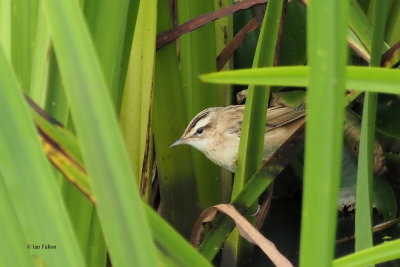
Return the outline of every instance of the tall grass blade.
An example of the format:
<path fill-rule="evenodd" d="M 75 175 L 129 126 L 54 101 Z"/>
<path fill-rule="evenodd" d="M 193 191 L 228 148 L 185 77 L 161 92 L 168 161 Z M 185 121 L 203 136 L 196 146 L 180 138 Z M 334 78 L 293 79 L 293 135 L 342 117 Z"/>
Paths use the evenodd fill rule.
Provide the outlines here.
<path fill-rule="evenodd" d="M 120 82 L 118 92 L 115 92 L 116 102 L 115 101 L 116 106 L 117 114 L 120 115 L 120 109 L 122 100 L 123 90 L 125 83 L 129 63 L 134 31 L 136 25 L 138 9 L 141 1 L 129 1 L 129 4 L 127 12 L 127 18 L 123 42 L 123 47 L 121 64 L 121 68 L 119 73 L 120 79 L 119 77 Z"/>
<path fill-rule="evenodd" d="M 302 214 L 300 266 L 329 266 L 333 258 L 336 227 L 337 206 L 341 169 L 343 134 L 344 104 L 347 52 L 347 45 L 346 41 L 347 33 L 348 4 L 347 0 L 326 2 L 315 0 L 310 0 L 307 14 L 309 77 L 309 84 L 307 94 L 307 117 L 305 159 Z M 318 211 L 318 216 L 313 215 Z"/>
<path fill-rule="evenodd" d="M 221 91 L 224 91 L 215 85 L 204 84 L 199 80 L 198 76 L 208 72 L 216 71 L 216 41 L 215 28 L 213 24 L 209 24 L 197 30 L 184 35 L 179 38 L 179 43 L 180 69 L 183 94 L 186 103 L 187 113 L 186 124 L 199 112 L 204 109 L 210 107 L 220 106 L 224 103 L 221 98 Z M 220 169 L 197 150 L 191 149 L 193 158 L 192 163 L 195 173 L 195 177 L 197 184 L 198 198 L 203 209 L 220 202 Z M 177 0 L 178 19 L 178 23 L 181 24 L 195 17 L 214 11 L 214 0 Z M 184 127 L 181 130 L 183 133 Z"/>
<path fill-rule="evenodd" d="M 375 127 L 377 104 L 377 94 L 372 92 L 366 92 L 365 94 L 361 129 L 360 146 L 358 161 L 356 199 L 357 207 L 355 221 L 355 237 L 356 235 L 355 245 L 356 251 L 364 249 L 373 246 L 372 225 L 372 199 L 373 165 L 373 161 L 375 146 Z M 385 23 L 388 4 L 388 0 L 374 1 L 374 7 L 371 52 L 370 66 L 381 66 L 381 54 L 385 27 Z"/>
<path fill-rule="evenodd" d="M 41 6 L 38 10 L 37 20 L 37 25 L 35 43 L 33 54 L 32 67 L 31 79 L 30 83 L 29 94 L 30 98 L 41 107 L 45 108 L 48 91 L 49 90 L 48 86 L 50 67 L 50 56 L 52 55 L 51 50 L 52 52 L 51 38 L 44 11 Z"/>
<path fill-rule="evenodd" d="M 13 68 L 24 92 L 29 92 L 33 53 L 33 48 L 35 43 L 38 3 L 38 0 L 25 1 L 11 0 L 11 59 Z"/>
<path fill-rule="evenodd" d="M 157 0 L 141 1 L 139 7 L 137 21 L 133 40 L 128 69 L 122 101 L 120 117 L 120 123 L 126 146 L 130 157 L 131 164 L 138 183 L 141 178 L 143 162 L 145 156 L 146 146 L 146 142 L 148 138 L 151 100 L 151 95 L 153 83 L 154 66 L 155 46 L 157 20 Z"/>
<path fill-rule="evenodd" d="M 4 1 L 0 1 L 0 43 L 4 51 L 6 57 L 10 62 L 11 52 L 11 0 L 2 0 Z"/>
<path fill-rule="evenodd" d="M 83 266 L 83 260 L 65 208 L 46 157 L 44 155 L 26 106 L 15 76 L 2 50 L 0 48 L 0 114 L 0 126 L 1 130 L 0 135 L 0 169 L 11 200 L 26 239 L 27 244 L 18 244 L 24 247 L 29 244 L 33 246 L 52 245 L 57 247 L 51 253 L 44 249 L 29 251 L 37 255 L 46 265 L 54 266 L 62 262 L 70 266 Z M 24 166 L 20 167 L 22 161 Z M 8 216 L 6 213 L 1 216 Z M 17 227 L 9 231 L 18 229 Z"/>
<path fill-rule="evenodd" d="M 264 137 L 266 125 L 266 115 L 269 98 L 269 87 L 265 86 L 258 86 L 250 85 L 248 89 L 248 93 L 246 101 L 239 146 L 237 169 L 236 170 L 231 200 L 235 199 L 243 189 L 245 184 L 262 164 L 264 149 Z M 284 0 L 270 0 L 267 6 L 253 62 L 253 68 L 271 66 L 274 64 L 275 52 L 277 48 L 278 35 Z M 242 247 L 248 243 L 240 238 L 238 231 L 234 231 L 226 243 L 224 253 L 232 253 L 234 258 L 233 261 L 237 264 L 244 264 L 244 253 L 239 250 L 241 249 L 249 250 Z M 230 248 L 233 251 L 229 252 Z M 243 241 L 245 243 L 240 245 Z"/>
<path fill-rule="evenodd" d="M 82 151 L 83 156 L 88 172 L 92 179 L 93 190 L 96 198 L 99 217 L 112 263 L 117 266 L 131 265 L 146 266 L 153 266 L 157 264 L 156 250 L 150 236 L 150 232 L 138 191 L 119 128 L 99 62 L 82 14 L 76 1 L 57 2 L 45 0 L 44 4 L 52 35 L 55 49 L 72 114 Z M 136 209 L 131 209 L 133 204 Z"/>
<path fill-rule="evenodd" d="M 170 145 L 179 138 L 186 126 L 187 120 L 187 112 L 183 89 L 180 77 L 178 59 L 176 53 L 176 48 L 174 44 L 170 44 L 157 52 L 156 57 L 154 94 L 153 99 L 153 122 L 155 149 L 157 161 L 158 178 L 160 183 L 160 192 L 162 209 L 160 213 L 171 224 L 185 237 L 189 237 L 196 219 L 199 214 L 197 203 L 197 191 L 191 154 L 189 148 L 184 146 L 171 149 Z M 171 19 L 169 11 L 169 6 L 167 1 L 160 1 L 158 9 L 159 14 L 158 23 L 158 32 L 163 32 L 171 27 Z"/>
<path fill-rule="evenodd" d="M 285 86 L 302 87 L 309 86 L 308 76 L 309 74 L 309 67 L 305 66 L 296 66 L 294 67 L 280 67 L 268 68 L 248 69 L 222 72 L 220 73 L 213 73 L 201 76 L 202 80 L 214 83 L 228 83 L 245 85 L 249 84 L 262 85 Z M 374 67 L 370 67 L 348 66 L 346 69 L 346 89 L 362 90 L 370 92 L 400 94 L 400 81 L 399 70 L 395 69 L 385 69 Z"/>
<path fill-rule="evenodd" d="M 28 246 L 31 246 L 25 239 L 24 234 L 17 217 L 14 206 L 13 206 L 5 184 L 3 178 L 0 173 L 0 206 L 3 216 L 0 216 L 0 236 L 2 237 L 2 241 L 0 244 L 0 262 L 1 266 L 36 266 L 32 257 L 30 254 L 29 248 Z M 25 249 L 23 245 L 27 246 L 27 250 Z"/>
<path fill-rule="evenodd" d="M 266 119 L 266 113 L 268 105 L 269 95 L 269 88 L 265 86 L 259 86 L 259 88 L 251 84 L 248 89 L 241 134 L 238 158 L 238 166 L 235 175 L 235 179 L 232 197 L 233 200 L 242 190 L 244 185 L 256 170 L 261 166 L 264 149 L 264 138 Z M 253 68 L 269 66 L 273 66 L 281 15 L 283 5 L 283 1 L 279 0 L 271 0 L 267 7 L 258 43 L 253 64 Z"/>
<path fill-rule="evenodd" d="M 83 2 L 83 10 L 101 65 L 106 82 L 110 91 L 110 95 L 115 107 L 115 90 L 113 82 L 119 75 L 122 50 L 122 40 L 125 27 L 125 23 L 128 4 L 123 1 L 92 1 L 88 0 Z M 75 185 L 62 176 L 62 190 L 66 205 L 77 236 L 79 244 L 87 266 L 106 266 L 107 262 L 107 250 L 95 205 L 89 201 Z M 85 172 L 82 162 L 69 165 L 68 172 L 63 171 L 63 175 L 68 176 L 71 180 Z M 69 119 L 65 124 L 67 128 L 73 131 L 73 123 L 70 116 L 65 116 Z M 66 99 L 64 94 L 52 94 L 56 97 L 58 103 Z M 58 68 L 54 68 L 56 77 L 60 75 Z M 56 84 L 60 93 L 65 91 L 62 87 Z M 62 113 L 53 107 L 52 112 Z M 64 154 L 60 153 L 58 157 L 62 158 Z M 78 164 L 82 168 L 76 168 Z M 103 24 L 107 21 L 107 26 Z M 69 149 L 64 148 L 64 152 Z M 45 131 L 47 128 L 41 128 Z M 57 158 L 52 161 L 56 162 Z"/>
<path fill-rule="evenodd" d="M 91 33 L 102 68 L 104 77 L 110 92 L 111 99 L 115 107 L 117 108 L 118 98 L 121 93 L 123 86 L 120 75 L 121 69 L 126 27 L 134 29 L 133 25 L 127 23 L 127 19 L 129 8 L 129 0 L 112 1 L 96 0 L 86 0 L 84 3 L 84 10 Z"/>

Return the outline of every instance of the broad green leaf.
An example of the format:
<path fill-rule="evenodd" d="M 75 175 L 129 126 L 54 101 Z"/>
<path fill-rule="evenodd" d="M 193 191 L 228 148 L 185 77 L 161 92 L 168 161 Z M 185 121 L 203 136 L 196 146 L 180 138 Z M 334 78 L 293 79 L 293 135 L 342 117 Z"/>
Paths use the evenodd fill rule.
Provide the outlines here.
<path fill-rule="evenodd" d="M 278 67 L 268 68 L 248 69 L 222 72 L 218 73 L 213 73 L 201 76 L 201 79 L 207 82 L 218 83 L 247 84 L 266 85 L 302 87 L 306 87 L 310 84 L 307 79 L 309 74 L 309 67 L 305 66 L 298 66 L 294 67 Z M 370 92 L 400 94 L 400 72 L 396 69 L 386 69 L 371 67 L 348 66 L 347 69 L 346 88 L 349 89 L 366 91 Z"/>
<path fill-rule="evenodd" d="M 307 119 L 304 178 L 303 185 L 302 217 L 300 251 L 300 266 L 329 266 L 334 255 L 334 243 L 336 228 L 337 205 L 340 176 L 342 153 L 345 85 L 347 54 L 347 39 L 348 1 L 333 1 L 329 2 L 314 0 L 310 0 L 307 12 L 307 44 L 309 71 L 307 97 Z M 314 216 L 314 211 L 318 211 L 318 216 Z"/>
<path fill-rule="evenodd" d="M 44 249 L 32 250 L 30 252 L 37 255 L 46 265 L 54 266 L 62 262 L 69 266 L 84 266 L 83 259 L 64 205 L 49 164 L 44 154 L 23 98 L 22 93 L 15 76 L 2 50 L 0 49 L 0 115 L 0 126 L 1 130 L 0 135 L 0 169 L 13 206 L 24 234 L 26 244 L 19 244 L 24 250 L 28 244 L 40 246 L 45 245 L 57 246 L 52 252 Z M 6 213 L 1 216 L 8 216 Z"/>
<path fill-rule="evenodd" d="M 38 13 L 38 17 L 36 33 L 35 48 L 33 53 L 32 68 L 31 78 L 29 91 L 29 95 L 32 100 L 37 103 L 40 107 L 44 108 L 45 107 L 48 89 L 48 85 L 50 68 L 50 63 L 49 54 L 52 49 L 50 35 L 44 11 L 42 8 L 39 8 Z"/>
<path fill-rule="evenodd" d="M 140 2 L 134 36 L 131 51 L 130 58 L 121 106 L 120 121 L 121 128 L 132 166 L 138 185 L 141 180 L 142 169 L 146 151 L 150 148 L 145 146 L 150 134 L 151 103 L 154 68 L 155 44 L 157 21 L 157 0 L 143 1 Z"/>
<path fill-rule="evenodd" d="M 84 166 L 80 164 L 82 156 L 77 142 L 76 137 L 46 116 L 40 109 L 34 107 L 31 111 L 36 125 L 41 135 L 44 148 L 49 159 L 65 176 L 68 180 L 80 190 L 90 201 L 95 202 L 91 186 L 91 182 Z M 199 253 L 165 221 L 149 206 L 145 204 L 145 212 L 148 219 L 153 239 L 166 253 L 184 266 L 211 266 L 209 262 Z M 61 155 L 65 155 L 62 160 L 56 160 Z M 179 203 L 182 205 L 185 203 Z"/>
<path fill-rule="evenodd" d="M 123 89 L 124 85 L 127 75 L 127 71 L 129 63 L 134 31 L 136 25 L 138 9 L 139 7 L 140 1 L 129 1 L 129 6 L 127 12 L 127 18 L 124 36 L 122 56 L 120 74 L 120 80 L 119 89 L 115 96 L 116 103 L 115 101 L 116 106 L 117 114 L 120 115 L 120 110 L 122 99 Z M 93 0 L 94 4 L 97 1 Z"/>
<path fill-rule="evenodd" d="M 211 23 L 197 30 L 181 36 L 179 39 L 179 66 L 183 91 L 182 92 L 185 101 L 186 115 L 186 123 L 188 123 L 197 113 L 206 108 L 210 107 L 221 106 L 224 102 L 222 97 L 223 89 L 215 85 L 206 84 L 200 81 L 198 76 L 208 72 L 216 71 L 216 38 L 214 25 Z M 220 199 L 220 169 L 197 150 L 190 148 L 192 155 L 192 164 L 196 181 L 199 201 L 202 209 L 219 203 Z M 214 0 L 177 0 L 176 4 L 179 11 L 176 19 L 179 25 L 197 16 L 214 11 Z M 183 127 L 180 132 L 183 133 L 184 129 Z M 176 137 L 178 139 L 180 135 Z"/>
<path fill-rule="evenodd" d="M 82 151 L 83 158 L 92 181 L 93 190 L 97 203 L 97 208 L 102 228 L 112 263 L 117 266 L 123 265 L 155 266 L 157 262 L 156 250 L 152 241 L 149 228 L 137 188 L 135 180 L 124 145 L 112 104 L 97 56 L 82 14 L 76 1 L 55 2 L 50 0 L 44 0 L 44 5 L 54 43 L 55 50 L 64 84 L 65 90 Z M 134 204 L 135 209 L 131 209 Z"/>
<path fill-rule="evenodd" d="M 2 176 L 0 175 L 0 208 L 2 212 L 2 216 L 0 216 L 0 236 L 2 237 L 2 241 L 0 244 L 0 264 L 3 266 L 36 266 L 33 259 L 32 255 L 30 255 L 31 244 L 25 240 L 24 234 L 15 212 L 15 208 L 12 203 Z"/>
<path fill-rule="evenodd" d="M 24 92 L 29 92 L 32 67 L 33 50 L 35 43 L 38 6 L 38 0 L 24 1 L 12 0 L 10 8 L 11 16 L 11 62 L 17 78 Z"/>
<path fill-rule="evenodd" d="M 117 108 L 118 99 L 121 93 L 123 86 L 123 80 L 121 80 L 121 69 L 124 44 L 123 42 L 126 34 L 126 27 L 133 30 L 135 23 L 127 25 L 127 19 L 129 8 L 129 0 L 110 1 L 106 0 L 85 0 L 84 6 L 84 10 L 87 21 L 100 62 L 105 80 L 110 91 L 110 96 L 115 107 Z"/>
<path fill-rule="evenodd" d="M 187 120 L 187 113 L 186 104 L 184 98 L 184 90 L 181 83 L 178 59 L 176 53 L 176 48 L 174 44 L 170 44 L 157 52 L 156 57 L 154 94 L 153 99 L 152 121 L 154 131 L 155 153 L 156 151 L 158 178 L 160 183 L 160 194 L 163 207 L 161 214 L 171 225 L 185 237 L 189 237 L 196 219 L 199 214 L 197 203 L 197 191 L 192 159 L 189 147 L 185 146 L 170 148 L 170 145 L 178 139 L 181 135 L 186 126 Z M 159 4 L 158 32 L 163 32 L 171 27 L 170 13 L 168 7 L 168 2 L 162 0 Z"/>

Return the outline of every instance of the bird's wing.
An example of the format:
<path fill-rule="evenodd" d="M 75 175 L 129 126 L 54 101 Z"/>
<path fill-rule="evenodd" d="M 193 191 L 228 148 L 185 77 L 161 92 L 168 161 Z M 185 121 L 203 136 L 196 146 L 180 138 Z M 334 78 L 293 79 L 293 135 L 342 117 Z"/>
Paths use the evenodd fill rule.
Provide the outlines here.
<path fill-rule="evenodd" d="M 303 108 L 296 108 L 280 106 L 278 107 L 273 107 L 268 109 L 267 114 L 267 125 L 266 123 L 267 128 L 266 131 L 269 131 L 281 126 L 285 125 L 305 116 L 305 109 Z"/>

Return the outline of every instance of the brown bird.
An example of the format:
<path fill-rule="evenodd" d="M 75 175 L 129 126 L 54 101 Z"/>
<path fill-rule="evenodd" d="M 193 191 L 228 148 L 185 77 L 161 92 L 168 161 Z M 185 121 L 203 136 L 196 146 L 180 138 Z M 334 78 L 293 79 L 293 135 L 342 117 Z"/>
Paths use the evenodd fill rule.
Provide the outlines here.
<path fill-rule="evenodd" d="M 206 109 L 197 114 L 188 125 L 181 138 L 172 144 L 171 147 L 184 144 L 191 145 L 206 155 L 212 162 L 235 173 L 242 124 L 244 112 L 244 105 L 233 105 L 226 107 L 215 107 Z M 267 121 L 264 142 L 264 151 L 263 158 L 267 159 L 281 144 L 287 140 L 288 136 L 292 134 L 298 124 L 305 115 L 305 108 L 296 108 L 279 106 L 270 108 L 267 110 Z"/>

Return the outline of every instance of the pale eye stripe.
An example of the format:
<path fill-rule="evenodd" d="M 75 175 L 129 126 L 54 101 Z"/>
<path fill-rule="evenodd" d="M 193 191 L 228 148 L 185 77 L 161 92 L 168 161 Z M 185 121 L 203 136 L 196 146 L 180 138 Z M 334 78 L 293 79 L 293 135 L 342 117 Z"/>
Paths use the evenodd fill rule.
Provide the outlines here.
<path fill-rule="evenodd" d="M 210 110 L 208 109 L 200 113 L 192 120 L 187 128 L 184 133 L 185 134 L 192 130 L 196 125 L 199 121 L 206 117 L 210 112 Z"/>

